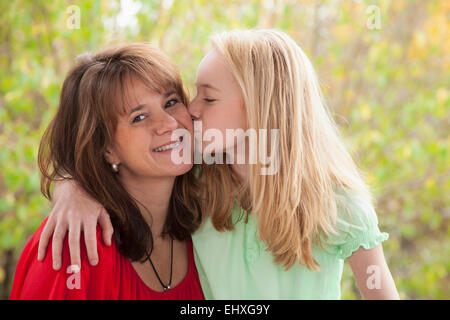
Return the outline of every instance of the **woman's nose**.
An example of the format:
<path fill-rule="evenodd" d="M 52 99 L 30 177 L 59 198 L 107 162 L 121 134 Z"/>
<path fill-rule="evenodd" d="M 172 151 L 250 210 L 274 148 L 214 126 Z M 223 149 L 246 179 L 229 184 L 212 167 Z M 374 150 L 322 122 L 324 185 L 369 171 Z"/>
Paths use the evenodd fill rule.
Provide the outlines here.
<path fill-rule="evenodd" d="M 178 121 L 173 117 L 169 114 L 165 112 L 163 112 L 163 113 L 160 117 L 159 121 L 157 123 L 156 128 L 156 132 L 158 135 L 162 135 L 168 133 L 170 133 L 178 128 Z"/>

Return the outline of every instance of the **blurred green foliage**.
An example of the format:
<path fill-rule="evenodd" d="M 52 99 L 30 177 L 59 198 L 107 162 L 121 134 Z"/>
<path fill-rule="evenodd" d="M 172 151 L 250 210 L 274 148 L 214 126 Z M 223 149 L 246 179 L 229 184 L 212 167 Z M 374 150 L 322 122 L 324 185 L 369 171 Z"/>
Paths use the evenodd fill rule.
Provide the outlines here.
<path fill-rule="evenodd" d="M 431 0 L 360 1 L 340 0 L 329 1 L 253 0 L 220 1 L 216 0 L 139 1 L 35 1 L 0 1 L 0 272 L 1 298 L 8 298 L 16 263 L 25 243 L 50 211 L 51 206 L 40 194 L 38 170 L 36 160 L 40 138 L 56 109 L 62 81 L 76 56 L 87 51 L 94 51 L 111 42 L 130 41 L 148 41 L 160 46 L 179 66 L 184 80 L 192 95 L 197 65 L 208 49 L 208 39 L 212 33 L 233 28 L 276 27 L 290 34 L 312 59 L 320 78 L 327 101 L 335 116 L 349 145 L 377 199 L 376 207 L 381 229 L 390 233 L 390 239 L 384 243 L 385 255 L 402 299 L 449 299 L 450 242 L 449 116 L 450 52 L 450 2 Z M 350 269 L 346 264 L 342 283 L 343 299 L 361 298 Z M 375 18 L 378 10 L 380 20 L 379 28 L 370 23 Z M 76 10 L 80 13 L 80 26 L 76 28 Z"/>

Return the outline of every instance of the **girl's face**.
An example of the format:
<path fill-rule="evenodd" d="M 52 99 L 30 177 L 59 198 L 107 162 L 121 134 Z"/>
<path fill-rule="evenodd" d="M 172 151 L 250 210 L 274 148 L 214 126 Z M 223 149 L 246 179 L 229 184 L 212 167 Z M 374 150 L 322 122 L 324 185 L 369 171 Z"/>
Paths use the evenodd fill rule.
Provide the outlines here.
<path fill-rule="evenodd" d="M 216 152 L 221 152 L 225 150 L 232 150 L 236 144 L 234 140 L 226 142 L 226 129 L 240 129 L 247 130 L 247 120 L 244 103 L 240 88 L 225 61 L 216 50 L 212 50 L 204 58 L 198 67 L 196 84 L 197 90 L 197 95 L 190 103 L 188 109 L 192 117 L 197 121 L 201 121 L 203 134 L 207 129 L 215 129 L 221 132 L 223 139 L 222 144 L 217 145 L 212 142 L 203 143 L 201 150 L 204 150 L 207 145 L 214 144 Z"/>
<path fill-rule="evenodd" d="M 127 104 L 125 114 L 119 116 L 115 135 L 114 145 L 110 147 L 106 155 L 107 161 L 111 163 L 120 164 L 119 169 L 121 177 L 150 177 L 177 176 L 185 173 L 192 168 L 192 158 L 189 165 L 185 163 L 175 164 L 171 159 L 171 151 L 177 151 L 181 158 L 184 152 L 193 152 L 186 145 L 189 138 L 192 146 L 193 140 L 193 125 L 187 109 L 176 92 L 171 90 L 159 93 L 150 89 L 139 80 L 133 79 L 131 87 L 128 91 L 129 97 L 125 100 L 133 102 Z M 189 136 L 179 136 L 175 139 L 171 139 L 172 131 L 182 128 L 189 132 Z"/>

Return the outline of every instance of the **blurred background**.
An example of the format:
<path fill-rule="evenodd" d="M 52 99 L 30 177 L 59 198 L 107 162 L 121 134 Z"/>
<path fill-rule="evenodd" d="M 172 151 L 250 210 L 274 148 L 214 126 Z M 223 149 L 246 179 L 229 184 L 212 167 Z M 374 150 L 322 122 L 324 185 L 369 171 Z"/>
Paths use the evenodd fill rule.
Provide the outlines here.
<path fill-rule="evenodd" d="M 363 1 L 341 0 L 309 1 L 275 0 L 237 0 L 91 1 L 1 0 L 0 5 L 0 299 L 8 299 L 17 261 L 25 244 L 51 210 L 51 205 L 40 193 L 37 154 L 40 138 L 57 107 L 60 89 L 66 73 L 77 55 L 89 51 L 96 51 L 108 43 L 124 41 L 145 41 L 160 46 L 179 67 L 186 85 L 193 96 L 196 67 L 206 52 L 210 35 L 216 32 L 238 28 L 279 28 L 293 37 L 311 59 L 318 73 L 326 99 L 356 160 L 364 172 L 377 200 L 376 205 L 380 228 L 391 236 L 383 245 L 386 258 L 402 299 L 450 299 L 450 159 L 449 155 L 450 99 L 450 2 L 431 0 L 369 0 Z M 342 299 L 361 299 L 349 266 L 346 263 L 342 283 Z"/>

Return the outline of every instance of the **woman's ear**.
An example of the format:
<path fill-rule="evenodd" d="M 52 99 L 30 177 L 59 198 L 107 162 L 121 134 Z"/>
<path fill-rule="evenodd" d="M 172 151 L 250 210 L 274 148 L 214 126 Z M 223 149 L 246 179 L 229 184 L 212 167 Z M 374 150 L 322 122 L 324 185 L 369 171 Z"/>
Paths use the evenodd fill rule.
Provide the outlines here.
<path fill-rule="evenodd" d="M 116 164 L 116 165 L 120 164 L 120 160 L 116 154 L 112 149 L 113 148 L 107 148 L 107 149 L 104 154 L 104 156 L 106 160 L 109 164 Z"/>

